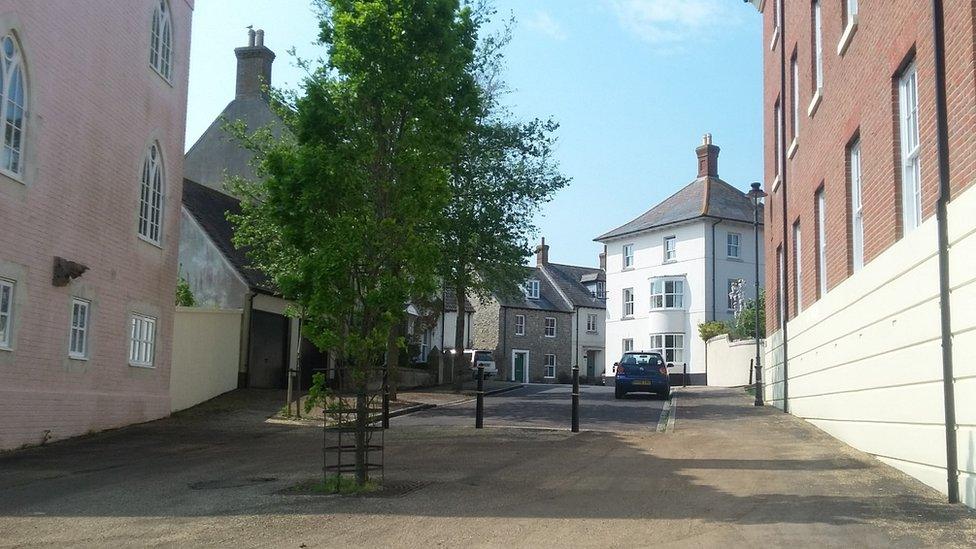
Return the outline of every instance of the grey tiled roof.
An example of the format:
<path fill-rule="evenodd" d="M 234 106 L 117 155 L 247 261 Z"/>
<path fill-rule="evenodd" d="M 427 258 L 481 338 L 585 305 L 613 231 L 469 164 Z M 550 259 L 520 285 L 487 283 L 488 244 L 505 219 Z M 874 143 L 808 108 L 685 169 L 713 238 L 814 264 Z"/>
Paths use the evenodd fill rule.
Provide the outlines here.
<path fill-rule="evenodd" d="M 530 299 L 521 294 L 517 296 L 498 296 L 500 304 L 505 307 L 541 310 L 569 312 L 573 312 L 573 307 L 562 298 L 557 290 L 540 269 L 536 267 L 526 267 L 526 280 L 531 279 L 540 280 L 540 295 L 538 299 Z"/>
<path fill-rule="evenodd" d="M 586 287 L 581 283 L 583 279 L 593 277 L 594 281 L 600 279 L 603 271 L 597 268 L 586 267 L 549 263 L 544 267 L 563 294 L 567 296 L 575 307 L 606 308 L 605 300 L 594 297 Z"/>
<path fill-rule="evenodd" d="M 746 194 L 717 177 L 700 177 L 635 219 L 596 238 L 597 242 L 637 232 L 703 217 L 718 218 L 751 223 L 753 219 L 753 206 Z"/>
<path fill-rule="evenodd" d="M 185 178 L 183 188 L 182 201 L 183 205 L 207 234 L 219 250 L 241 276 L 252 290 L 275 294 L 274 287 L 266 274 L 257 269 L 253 268 L 245 250 L 236 247 L 232 240 L 234 232 L 233 225 L 227 218 L 228 213 L 239 214 L 241 210 L 238 199 Z"/>

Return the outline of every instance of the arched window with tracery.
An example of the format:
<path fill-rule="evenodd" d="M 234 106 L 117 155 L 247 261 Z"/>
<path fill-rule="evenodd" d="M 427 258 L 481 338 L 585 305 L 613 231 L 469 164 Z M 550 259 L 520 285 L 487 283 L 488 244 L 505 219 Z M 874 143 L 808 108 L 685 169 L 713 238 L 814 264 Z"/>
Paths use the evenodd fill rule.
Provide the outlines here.
<path fill-rule="evenodd" d="M 170 12 L 167 0 L 158 0 L 155 5 L 152 21 L 151 38 L 150 64 L 157 72 L 167 80 L 171 79 L 172 65 L 172 25 Z"/>
<path fill-rule="evenodd" d="M 162 160 L 158 145 L 154 143 L 148 150 L 143 166 L 141 177 L 139 216 L 139 235 L 146 240 L 154 244 L 160 244 L 161 234 L 164 177 Z"/>
<path fill-rule="evenodd" d="M 0 170 L 18 176 L 23 175 L 24 165 L 23 157 L 25 138 L 25 123 L 27 111 L 26 90 L 22 53 L 14 36 L 9 33 L 0 39 L 0 88 L 0 118 L 3 127 L 0 139 L 2 146 L 0 153 Z"/>

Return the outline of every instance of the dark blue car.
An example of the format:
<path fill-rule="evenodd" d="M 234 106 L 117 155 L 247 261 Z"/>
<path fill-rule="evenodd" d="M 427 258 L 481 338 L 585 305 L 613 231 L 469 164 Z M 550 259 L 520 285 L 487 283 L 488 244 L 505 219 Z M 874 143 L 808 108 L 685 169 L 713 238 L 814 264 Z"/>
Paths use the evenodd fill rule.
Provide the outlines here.
<path fill-rule="evenodd" d="M 655 393 L 666 399 L 670 397 L 670 382 L 666 364 L 662 356 L 656 352 L 626 352 L 615 366 L 615 398 L 619 399 L 628 393 L 635 392 Z"/>

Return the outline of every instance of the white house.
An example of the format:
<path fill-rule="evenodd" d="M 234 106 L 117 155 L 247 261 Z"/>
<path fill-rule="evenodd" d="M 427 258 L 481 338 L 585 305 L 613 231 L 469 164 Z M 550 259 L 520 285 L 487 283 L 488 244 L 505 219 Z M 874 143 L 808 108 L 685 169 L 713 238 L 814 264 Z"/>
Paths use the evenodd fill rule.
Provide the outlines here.
<path fill-rule="evenodd" d="M 698 177 L 676 193 L 635 219 L 594 239 L 605 245 L 607 261 L 607 289 L 605 374 L 610 375 L 620 354 L 628 350 L 660 351 L 668 363 L 673 363 L 671 374 L 682 374 L 686 365 L 690 383 L 705 384 L 707 380 L 703 342 L 698 334 L 698 325 L 709 320 L 726 320 L 732 317 L 731 285 L 740 278 L 745 284 L 742 297 L 753 300 L 757 256 L 753 230 L 754 206 L 747 196 L 718 177 L 718 147 L 712 144 L 708 134 L 697 149 Z M 760 210 L 759 261 L 760 285 L 763 277 L 762 215 Z"/>

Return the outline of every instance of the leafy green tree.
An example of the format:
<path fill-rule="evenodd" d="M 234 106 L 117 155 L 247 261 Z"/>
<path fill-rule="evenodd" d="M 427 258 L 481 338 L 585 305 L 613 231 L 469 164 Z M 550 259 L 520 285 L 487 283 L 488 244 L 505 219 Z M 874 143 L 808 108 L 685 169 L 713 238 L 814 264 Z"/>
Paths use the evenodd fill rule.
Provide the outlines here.
<path fill-rule="evenodd" d="M 176 306 L 192 307 L 196 306 L 196 301 L 188 282 L 182 276 L 178 280 L 176 290 Z"/>
<path fill-rule="evenodd" d="M 408 301 L 415 295 L 431 295 L 437 287 L 438 249 L 429 244 L 438 240 L 443 210 L 450 193 L 449 172 L 472 125 L 479 101 L 471 68 L 475 58 L 477 26 L 469 8 L 454 0 L 320 0 L 320 39 L 327 49 L 327 62 L 313 69 L 303 83 L 302 97 L 275 95 L 284 105 L 283 118 L 293 135 L 274 142 L 265 135 L 250 138 L 252 147 L 260 150 L 262 183 L 238 186 L 243 214 L 232 218 L 236 225 L 235 244 L 246 248 L 256 264 L 272 277 L 284 297 L 297 302 L 305 316 L 303 332 L 319 349 L 335 351 L 352 374 L 356 391 L 356 481 L 362 485 L 367 481 L 365 457 L 367 416 L 366 390 L 372 374 L 381 364 Z"/>
<path fill-rule="evenodd" d="M 503 50 L 512 37 L 507 25 L 501 33 L 482 37 L 473 68 L 479 99 L 476 121 L 466 134 L 463 147 L 453 163 L 449 180 L 451 199 L 444 212 L 440 242 L 443 260 L 440 266 L 440 273 L 446 287 L 455 294 L 459 310 L 454 337 L 454 349 L 458 351 L 451 355 L 455 386 L 459 387 L 466 373 L 460 357 L 465 346 L 463 305 L 468 294 L 484 299 L 494 293 L 514 295 L 525 278 L 524 260 L 531 253 L 529 239 L 536 230 L 531 221 L 541 205 L 551 199 L 555 192 L 567 185 L 569 180 L 560 173 L 553 155 L 558 124 L 550 120 L 516 121 L 501 103 L 506 88 L 500 77 L 504 57 Z M 474 14 L 480 26 L 494 13 L 483 4 Z"/>
<path fill-rule="evenodd" d="M 733 339 L 751 339 L 755 337 L 755 326 L 757 310 L 756 305 L 756 300 L 748 300 L 740 312 L 730 323 L 730 337 Z M 765 318 L 765 290 L 761 290 L 759 295 L 758 306 L 759 337 L 764 339 L 766 335 Z"/>

